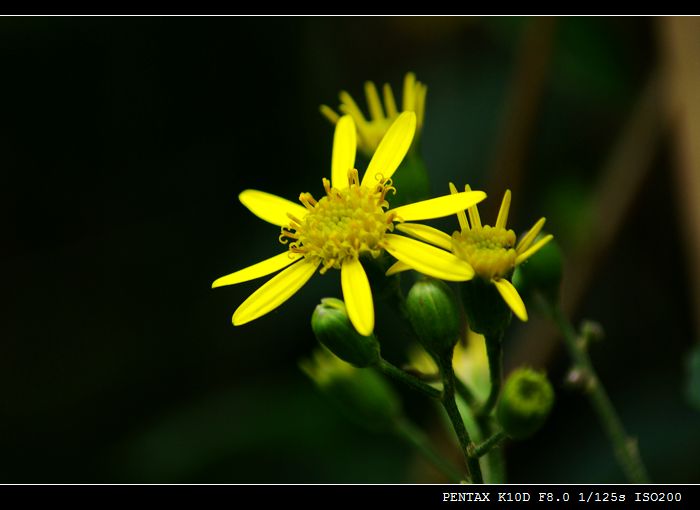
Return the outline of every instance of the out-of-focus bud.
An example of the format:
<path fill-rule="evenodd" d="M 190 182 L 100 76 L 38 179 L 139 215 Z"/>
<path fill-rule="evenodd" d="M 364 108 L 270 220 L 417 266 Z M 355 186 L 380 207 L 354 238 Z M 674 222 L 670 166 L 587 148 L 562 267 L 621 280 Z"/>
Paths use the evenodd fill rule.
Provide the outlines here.
<path fill-rule="evenodd" d="M 524 439 L 535 433 L 545 422 L 549 414 L 554 401 L 554 392 L 545 374 L 528 368 L 520 368 L 513 372 L 507 380 L 505 384 L 497 406 L 496 415 L 498 421 L 506 434 L 515 439 Z"/>
<path fill-rule="evenodd" d="M 562 275 L 563 255 L 556 241 L 552 240 L 545 245 L 516 268 L 513 278 L 513 284 L 521 295 L 527 296 L 536 291 L 541 293 L 548 301 L 555 304 L 558 300 Z M 541 237 L 547 233 L 541 233 L 537 239 Z"/>
<path fill-rule="evenodd" d="M 353 326 L 348 317 L 345 305 L 341 300 L 334 298 L 323 298 L 312 314 L 312 328 L 317 340 L 337 356 L 343 360 L 357 367 L 363 368 L 376 364 L 380 357 L 380 346 L 374 334 L 367 336 L 360 335 Z"/>
<path fill-rule="evenodd" d="M 441 357 L 447 353 L 451 353 L 459 337 L 460 330 L 459 311 L 454 293 L 443 281 L 426 278 L 418 281 L 412 286 L 406 298 L 406 309 L 412 326 L 420 342 L 427 351 Z"/>
<path fill-rule="evenodd" d="M 371 430 L 385 430 L 394 425 L 401 414 L 401 407 L 399 398 L 391 386 L 376 372 L 372 369 L 358 369 L 340 359 L 324 348 L 316 348 L 311 357 L 300 362 L 300 367 L 327 397 L 338 406 L 341 411 L 358 424 Z"/>

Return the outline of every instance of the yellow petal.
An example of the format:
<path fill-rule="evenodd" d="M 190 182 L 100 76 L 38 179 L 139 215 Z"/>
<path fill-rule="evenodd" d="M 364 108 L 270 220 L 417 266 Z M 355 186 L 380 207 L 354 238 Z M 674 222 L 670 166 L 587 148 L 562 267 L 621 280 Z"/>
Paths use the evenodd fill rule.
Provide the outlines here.
<path fill-rule="evenodd" d="M 553 235 L 549 234 L 541 239 L 525 251 L 517 256 L 514 264 L 519 265 L 542 248 L 546 244 L 553 239 Z"/>
<path fill-rule="evenodd" d="M 391 119 L 395 118 L 398 114 L 397 108 L 395 100 L 391 86 L 386 82 L 383 87 L 384 100 L 385 104 L 387 117 Z"/>
<path fill-rule="evenodd" d="M 377 89 L 374 83 L 368 80 L 365 84 L 365 90 L 368 106 L 369 111 L 371 116 L 373 120 L 380 120 L 384 118 L 384 115 L 381 103 Z"/>
<path fill-rule="evenodd" d="M 406 74 L 404 81 L 403 100 L 403 111 L 415 111 L 415 74 L 411 72 Z"/>
<path fill-rule="evenodd" d="M 386 132 L 369 164 L 362 181 L 362 185 L 371 187 L 375 184 L 378 173 L 384 178 L 389 179 L 396 170 L 406 154 L 411 144 L 415 132 L 416 122 L 416 117 L 414 112 L 404 112 L 397 118 Z"/>
<path fill-rule="evenodd" d="M 507 221 L 510 206 L 511 202 L 511 194 L 510 190 L 506 190 L 501 205 L 497 219 L 496 224 L 496 228 L 505 228 Z"/>
<path fill-rule="evenodd" d="M 423 220 L 443 217 L 453 214 L 470 207 L 486 198 L 486 194 L 481 191 L 469 191 L 440 197 L 402 206 L 392 210 L 401 220 L 408 221 Z"/>
<path fill-rule="evenodd" d="M 545 223 L 546 219 L 544 217 L 539 219 L 534 226 L 530 230 L 527 234 L 520 239 L 516 246 L 516 253 L 522 253 L 527 249 L 537 236 L 541 230 Z"/>
<path fill-rule="evenodd" d="M 338 121 L 340 117 L 339 116 L 336 112 L 326 105 L 321 105 L 319 109 L 320 109 L 321 114 L 325 116 L 328 120 L 334 124 L 336 124 Z"/>
<path fill-rule="evenodd" d="M 356 128 L 351 115 L 344 115 L 338 122 L 335 130 L 332 156 L 331 177 L 332 186 L 338 188 L 348 188 L 348 171 L 354 168 L 356 153 Z"/>
<path fill-rule="evenodd" d="M 281 272 L 262 286 L 240 305 L 233 315 L 232 321 L 235 326 L 244 324 L 256 319 L 268 313 L 278 307 L 298 291 L 313 275 L 319 263 L 311 263 L 306 260 L 302 260 Z"/>
<path fill-rule="evenodd" d="M 426 225 L 411 223 L 400 223 L 395 227 L 400 231 L 420 240 L 450 251 L 452 247 L 452 238 L 448 235 L 441 231 L 432 227 Z"/>
<path fill-rule="evenodd" d="M 475 204 L 467 209 L 472 229 L 479 228 L 482 226 L 480 219 L 480 215 L 479 214 L 478 209 Z M 468 185 L 465 185 L 465 191 L 469 192 L 472 188 Z"/>
<path fill-rule="evenodd" d="M 506 279 L 492 280 L 493 285 L 494 284 L 506 303 L 517 317 L 522 321 L 528 321 L 528 315 L 525 306 L 515 287 Z"/>
<path fill-rule="evenodd" d="M 272 224 L 279 226 L 285 226 L 289 224 L 290 220 L 287 213 L 289 213 L 301 220 L 307 213 L 307 209 L 301 205 L 275 195 L 260 191 L 250 189 L 242 191 L 239 195 L 239 199 L 243 205 L 260 218 Z"/>
<path fill-rule="evenodd" d="M 417 125 L 419 130 L 422 126 L 424 121 L 425 111 L 425 106 L 427 91 L 427 86 L 423 84 L 421 85 L 416 98 L 416 103 Z"/>
<path fill-rule="evenodd" d="M 301 256 L 287 250 L 282 253 L 240 270 L 233 273 L 219 278 L 212 283 L 212 288 L 236 284 L 265 276 L 286 267 Z"/>
<path fill-rule="evenodd" d="M 341 101 L 340 110 L 352 116 L 359 127 L 368 124 L 362 112 L 355 102 L 351 95 L 345 91 L 341 91 L 339 95 L 340 101 Z"/>
<path fill-rule="evenodd" d="M 412 269 L 410 266 L 401 261 L 397 261 L 386 271 L 385 275 L 390 276 Z"/>
<path fill-rule="evenodd" d="M 374 324 L 374 311 L 373 302 L 370 285 L 364 269 L 358 259 L 353 259 L 352 261 L 343 263 L 341 270 L 341 281 L 344 299 L 349 319 L 360 334 L 364 336 L 368 336 L 373 332 Z"/>
<path fill-rule="evenodd" d="M 468 224 L 464 210 L 462 210 L 457 212 L 458 221 L 461 229 L 463 231 L 469 230 L 469 224 Z M 456 187 L 451 181 L 449 187 L 451 194 L 457 194 L 458 192 Z"/>
<path fill-rule="evenodd" d="M 425 274 L 439 279 L 451 281 L 464 281 L 472 279 L 474 275 L 474 271 L 471 266 L 451 253 L 415 240 L 393 234 L 386 234 L 387 242 L 385 248 L 393 256 L 413 269 Z"/>

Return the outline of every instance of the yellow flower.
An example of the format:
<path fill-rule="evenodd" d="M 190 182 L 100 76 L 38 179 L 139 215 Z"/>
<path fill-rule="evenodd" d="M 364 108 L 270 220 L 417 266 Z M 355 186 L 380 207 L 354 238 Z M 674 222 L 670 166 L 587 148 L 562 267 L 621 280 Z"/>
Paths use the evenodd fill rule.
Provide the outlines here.
<path fill-rule="evenodd" d="M 504 195 L 495 226 L 482 225 L 476 204 L 467 209 L 469 220 L 464 210 L 458 213 L 460 229 L 450 236 L 441 231 L 425 225 L 405 223 L 397 226 L 398 230 L 419 239 L 454 253 L 458 258 L 471 266 L 478 277 L 493 284 L 507 305 L 520 320 L 527 321 L 527 311 L 521 297 L 508 279 L 516 266 L 521 264 L 551 240 L 553 236 L 549 234 L 533 244 L 534 240 L 540 232 L 545 222 L 545 218 L 541 218 L 517 243 L 514 231 L 506 228 L 506 224 L 511 200 L 511 194 L 509 189 Z M 401 260 L 387 270 L 387 275 L 410 269 L 422 270 Z M 450 189 L 453 194 L 459 193 L 451 182 Z M 470 191 L 468 184 L 464 190 Z"/>
<path fill-rule="evenodd" d="M 352 117 L 347 115 L 339 119 L 335 130 L 331 166 L 331 180 L 322 179 L 326 195 L 317 201 L 309 192 L 299 195 L 300 205 L 280 197 L 256 190 L 245 190 L 238 196 L 243 205 L 260 218 L 281 228 L 280 242 L 290 245 L 283 253 L 218 279 L 212 284 L 212 288 L 248 281 L 284 269 L 251 295 L 233 314 L 233 325 L 241 325 L 258 318 L 275 309 L 297 292 L 319 268 L 322 274 L 332 268 L 340 270 L 342 291 L 350 320 L 361 335 L 370 335 L 374 327 L 374 310 L 372 296 L 367 276 L 359 260 L 362 255 L 379 256 L 384 249 L 396 258 L 439 278 L 467 280 L 473 277 L 472 267 L 454 255 L 424 243 L 391 233 L 395 222 L 437 218 L 453 214 L 484 199 L 486 195 L 480 191 L 466 191 L 406 205 L 389 210 L 385 198 L 387 193 L 396 191 L 392 186 L 391 177 L 405 156 L 415 134 L 416 116 L 412 111 L 400 114 L 387 132 L 370 162 L 362 180 L 354 167 L 356 152 L 356 130 Z"/>
<path fill-rule="evenodd" d="M 371 119 L 367 120 L 349 93 L 345 91 L 340 91 L 339 98 L 341 103 L 338 109 L 344 114 L 351 115 L 356 124 L 358 136 L 357 144 L 359 149 L 369 156 L 374 153 L 386 132 L 399 115 L 393 93 L 389 84 L 383 84 L 384 107 L 382 103 L 377 88 L 373 82 L 367 81 L 365 85 L 365 92 Z M 419 137 L 423 124 L 427 86 L 416 80 L 414 73 L 407 73 L 404 80 L 402 104 L 402 112 L 413 111 L 416 115 L 416 140 Z M 332 122 L 337 123 L 340 117 L 334 110 L 325 105 L 321 105 L 320 112 Z"/>

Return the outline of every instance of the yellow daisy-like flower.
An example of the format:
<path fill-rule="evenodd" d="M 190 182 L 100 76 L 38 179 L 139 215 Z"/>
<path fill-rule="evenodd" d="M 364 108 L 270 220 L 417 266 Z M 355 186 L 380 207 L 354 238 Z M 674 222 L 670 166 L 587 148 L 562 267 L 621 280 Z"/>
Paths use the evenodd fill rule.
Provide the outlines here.
<path fill-rule="evenodd" d="M 212 284 L 212 288 L 248 281 L 284 269 L 251 295 L 233 314 L 233 325 L 243 325 L 275 309 L 299 290 L 319 268 L 322 274 L 332 268 L 341 270 L 341 285 L 349 318 L 360 335 L 370 335 L 374 327 L 374 310 L 372 296 L 367 276 L 359 260 L 362 255 L 379 256 L 384 249 L 398 259 L 439 278 L 467 280 L 474 276 L 471 266 L 454 255 L 419 241 L 391 233 L 395 222 L 431 219 L 453 214 L 484 199 L 486 193 L 471 190 L 406 205 L 389 210 L 385 197 L 388 192 L 395 192 L 390 179 L 407 152 L 415 133 L 416 117 L 413 112 L 405 112 L 399 116 L 386 133 L 369 164 L 362 180 L 354 167 L 356 152 L 356 129 L 351 115 L 340 118 L 335 129 L 330 180 L 322 179 L 326 195 L 317 201 L 309 192 L 299 195 L 300 205 L 274 195 L 255 190 L 245 190 L 238 196 L 243 205 L 260 218 L 281 228 L 280 242 L 288 245 L 288 249 L 273 257 L 218 279 Z"/>
<path fill-rule="evenodd" d="M 365 85 L 365 93 L 371 119 L 367 120 L 358 106 L 349 93 L 345 91 L 340 91 L 339 98 L 341 103 L 338 109 L 341 113 L 351 115 L 356 124 L 358 135 L 357 145 L 360 150 L 369 156 L 374 153 L 386 132 L 399 115 L 393 93 L 389 84 L 384 84 L 383 88 L 384 104 L 383 106 L 377 88 L 373 82 L 367 81 Z M 419 137 L 423 124 L 427 86 L 416 80 L 414 73 L 407 73 L 404 80 L 402 103 L 402 112 L 413 111 L 416 115 L 416 139 Z M 337 123 L 340 117 L 335 111 L 326 105 L 321 105 L 320 112 L 332 122 Z"/>
<path fill-rule="evenodd" d="M 545 222 L 545 218 L 541 218 L 529 231 L 516 242 L 516 235 L 513 230 L 505 229 L 511 201 L 511 193 L 508 189 L 504 195 L 495 226 L 482 225 L 476 204 L 458 213 L 460 229 L 450 236 L 441 231 L 425 225 L 403 224 L 397 226 L 398 230 L 419 239 L 454 253 L 458 258 L 471 266 L 477 276 L 493 284 L 503 299 L 516 316 L 523 321 L 528 321 L 527 310 L 518 292 L 508 279 L 516 266 L 520 265 L 552 239 L 553 235 L 548 235 L 533 244 Z M 421 270 L 400 260 L 387 270 L 387 275 L 410 269 Z M 450 189 L 453 194 L 459 193 L 454 185 L 450 182 Z M 470 191 L 468 184 L 464 191 Z"/>

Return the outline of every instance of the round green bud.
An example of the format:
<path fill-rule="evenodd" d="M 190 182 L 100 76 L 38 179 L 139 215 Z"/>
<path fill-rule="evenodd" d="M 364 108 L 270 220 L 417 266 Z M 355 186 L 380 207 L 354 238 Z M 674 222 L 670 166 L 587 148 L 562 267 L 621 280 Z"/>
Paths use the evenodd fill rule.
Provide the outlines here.
<path fill-rule="evenodd" d="M 406 298 L 406 308 L 410 322 L 420 342 L 427 351 L 441 356 L 453 349 L 459 337 L 460 331 L 459 310 L 454 293 L 449 286 L 440 280 L 425 278 L 417 281 L 410 290 Z"/>
<path fill-rule="evenodd" d="M 388 429 L 401 415 L 400 399 L 393 389 L 381 375 L 372 369 L 358 369 L 345 362 L 324 348 L 317 348 L 310 358 L 300 362 L 300 367 L 311 379 L 328 399 L 338 407 L 340 411 L 358 424 L 371 430 L 379 431 Z"/>
<path fill-rule="evenodd" d="M 479 277 L 475 277 L 471 280 L 463 283 L 461 287 L 464 307 L 468 322 L 471 330 L 488 338 L 497 337 L 508 327 L 512 317 L 512 312 L 498 291 L 495 285 Z"/>
<path fill-rule="evenodd" d="M 549 414 L 554 401 L 554 392 L 545 374 L 528 368 L 520 368 L 513 372 L 507 380 L 503 388 L 497 408 L 496 415 L 498 421 L 506 434 L 515 439 L 524 439 L 535 433 L 545 422 Z"/>
<path fill-rule="evenodd" d="M 558 299 L 563 270 L 563 258 L 562 253 L 554 238 L 531 256 L 516 269 L 513 279 L 513 283 L 517 290 L 526 295 L 536 291 L 542 293 L 546 299 L 556 303 Z M 539 239 L 544 234 L 540 234 Z"/>
<path fill-rule="evenodd" d="M 334 298 L 323 298 L 312 314 L 311 324 L 314 334 L 318 341 L 341 359 L 357 367 L 363 368 L 376 364 L 380 357 L 380 346 L 374 334 L 367 336 L 360 335 L 353 326 L 349 319 L 345 305 L 341 300 Z"/>

